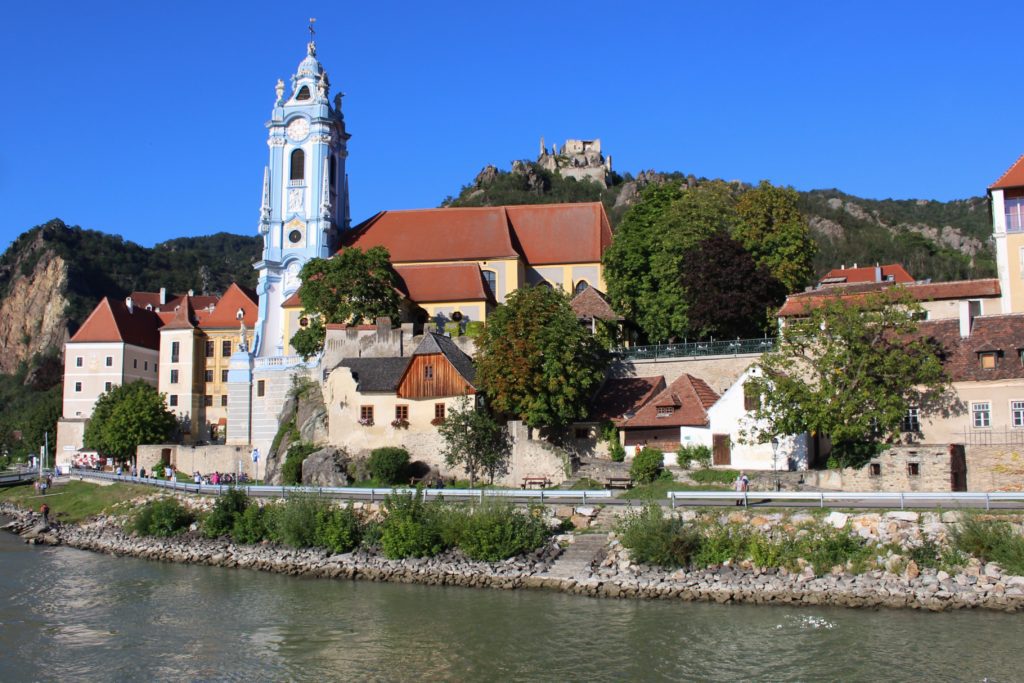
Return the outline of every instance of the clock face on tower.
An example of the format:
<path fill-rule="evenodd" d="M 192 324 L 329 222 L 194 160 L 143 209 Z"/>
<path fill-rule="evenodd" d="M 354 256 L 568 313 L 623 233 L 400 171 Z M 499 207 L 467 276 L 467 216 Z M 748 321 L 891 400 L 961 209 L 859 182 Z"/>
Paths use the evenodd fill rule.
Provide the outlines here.
<path fill-rule="evenodd" d="M 300 117 L 291 121 L 287 126 L 286 131 L 289 138 L 294 141 L 305 139 L 309 132 L 309 123 L 307 119 Z"/>

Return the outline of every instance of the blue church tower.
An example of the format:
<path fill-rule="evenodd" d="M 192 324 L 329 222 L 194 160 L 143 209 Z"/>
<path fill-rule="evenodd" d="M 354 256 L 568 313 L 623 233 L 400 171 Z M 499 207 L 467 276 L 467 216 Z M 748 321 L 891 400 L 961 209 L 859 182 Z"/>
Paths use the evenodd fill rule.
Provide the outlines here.
<path fill-rule="evenodd" d="M 261 260 L 253 266 L 258 270 L 259 319 L 256 326 L 253 352 L 260 357 L 282 356 L 289 345 L 283 337 L 283 302 L 298 290 L 300 283 L 299 272 L 308 259 L 329 257 L 336 249 L 340 232 L 350 226 L 347 176 L 345 170 L 348 135 L 341 109 L 343 93 L 335 94 L 332 104 L 329 98 L 330 83 L 326 72 L 316 57 L 316 43 L 312 40 L 308 43 L 306 56 L 291 79 L 291 93 L 285 98 L 285 84 L 279 79 L 275 88 L 276 100 L 268 127 L 269 164 L 264 170 L 259 232 L 264 242 Z"/>

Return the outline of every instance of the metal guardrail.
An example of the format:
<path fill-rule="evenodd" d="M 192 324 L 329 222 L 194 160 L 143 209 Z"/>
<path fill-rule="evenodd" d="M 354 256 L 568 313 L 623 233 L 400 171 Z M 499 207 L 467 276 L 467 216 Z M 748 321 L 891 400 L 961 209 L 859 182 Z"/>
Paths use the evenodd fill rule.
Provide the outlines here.
<path fill-rule="evenodd" d="M 36 479 L 39 475 L 37 470 L 29 470 L 21 472 L 13 473 L 8 473 L 0 475 L 0 487 L 5 486 L 12 485 Z M 48 473 L 48 470 L 43 473 Z"/>
<path fill-rule="evenodd" d="M 611 490 L 529 489 L 469 489 L 446 488 L 442 489 L 421 489 L 426 499 L 437 498 L 468 500 L 481 500 L 488 498 L 534 499 L 539 502 L 582 499 L 586 503 L 591 500 L 609 499 L 613 496 Z M 384 500 L 388 495 L 417 492 L 417 488 L 405 487 L 359 488 L 345 487 L 276 486 L 242 484 L 235 486 L 250 495 L 267 497 L 272 496 L 284 497 L 296 494 L 310 494 L 335 498 L 367 500 L 373 502 Z M 220 495 L 231 489 L 232 485 L 199 484 L 129 476 L 76 468 L 72 470 L 72 476 L 152 486 L 177 491 L 202 494 Z"/>
<path fill-rule="evenodd" d="M 877 505 L 887 503 L 905 510 L 908 504 L 925 503 L 930 507 L 945 503 L 957 506 L 979 505 L 982 501 L 987 511 L 993 502 L 1014 502 L 1024 506 L 1024 492 L 833 492 L 755 491 L 741 492 L 715 491 L 672 491 L 667 493 L 671 508 L 675 508 L 678 500 L 740 501 L 747 507 L 752 501 L 796 501 L 817 502 L 823 509 L 828 502 L 831 507 L 863 507 L 866 501 Z"/>
<path fill-rule="evenodd" d="M 642 346 L 616 349 L 612 352 L 623 359 L 634 360 L 732 355 L 751 354 L 760 354 L 774 349 L 777 339 L 772 336 L 754 339 L 716 340 Z"/>

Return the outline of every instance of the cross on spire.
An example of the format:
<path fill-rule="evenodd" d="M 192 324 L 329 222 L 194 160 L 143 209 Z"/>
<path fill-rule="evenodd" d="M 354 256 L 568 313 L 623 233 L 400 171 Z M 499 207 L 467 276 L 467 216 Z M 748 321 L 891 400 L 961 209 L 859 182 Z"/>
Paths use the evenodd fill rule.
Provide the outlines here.
<path fill-rule="evenodd" d="M 315 39 L 315 26 L 316 18 L 310 18 L 308 28 L 310 35 L 310 40 L 312 43 Z"/>

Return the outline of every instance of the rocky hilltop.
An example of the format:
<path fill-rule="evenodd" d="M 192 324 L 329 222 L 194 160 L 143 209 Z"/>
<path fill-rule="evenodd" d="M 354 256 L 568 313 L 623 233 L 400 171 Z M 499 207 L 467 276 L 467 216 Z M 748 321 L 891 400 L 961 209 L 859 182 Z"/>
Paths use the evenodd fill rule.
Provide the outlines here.
<path fill-rule="evenodd" d="M 840 265 L 902 262 L 915 277 L 940 281 L 995 276 L 995 268 L 988 198 L 980 197 L 944 202 L 929 200 L 876 200 L 857 197 L 834 189 L 800 191 L 800 208 L 819 247 L 815 265 L 818 276 Z M 587 170 L 599 169 L 604 183 L 569 173 L 561 166 L 552 164 L 553 154 L 542 151 L 537 161 L 514 160 L 509 171 L 488 164 L 457 196 L 445 199 L 444 206 L 484 206 L 510 204 L 603 201 L 614 226 L 631 206 L 639 202 L 645 186 L 677 181 L 691 188 L 713 180 L 679 172 L 642 171 L 636 174 L 617 174 L 597 156 L 585 165 Z M 739 181 L 727 181 L 737 194 L 751 187 Z"/>

